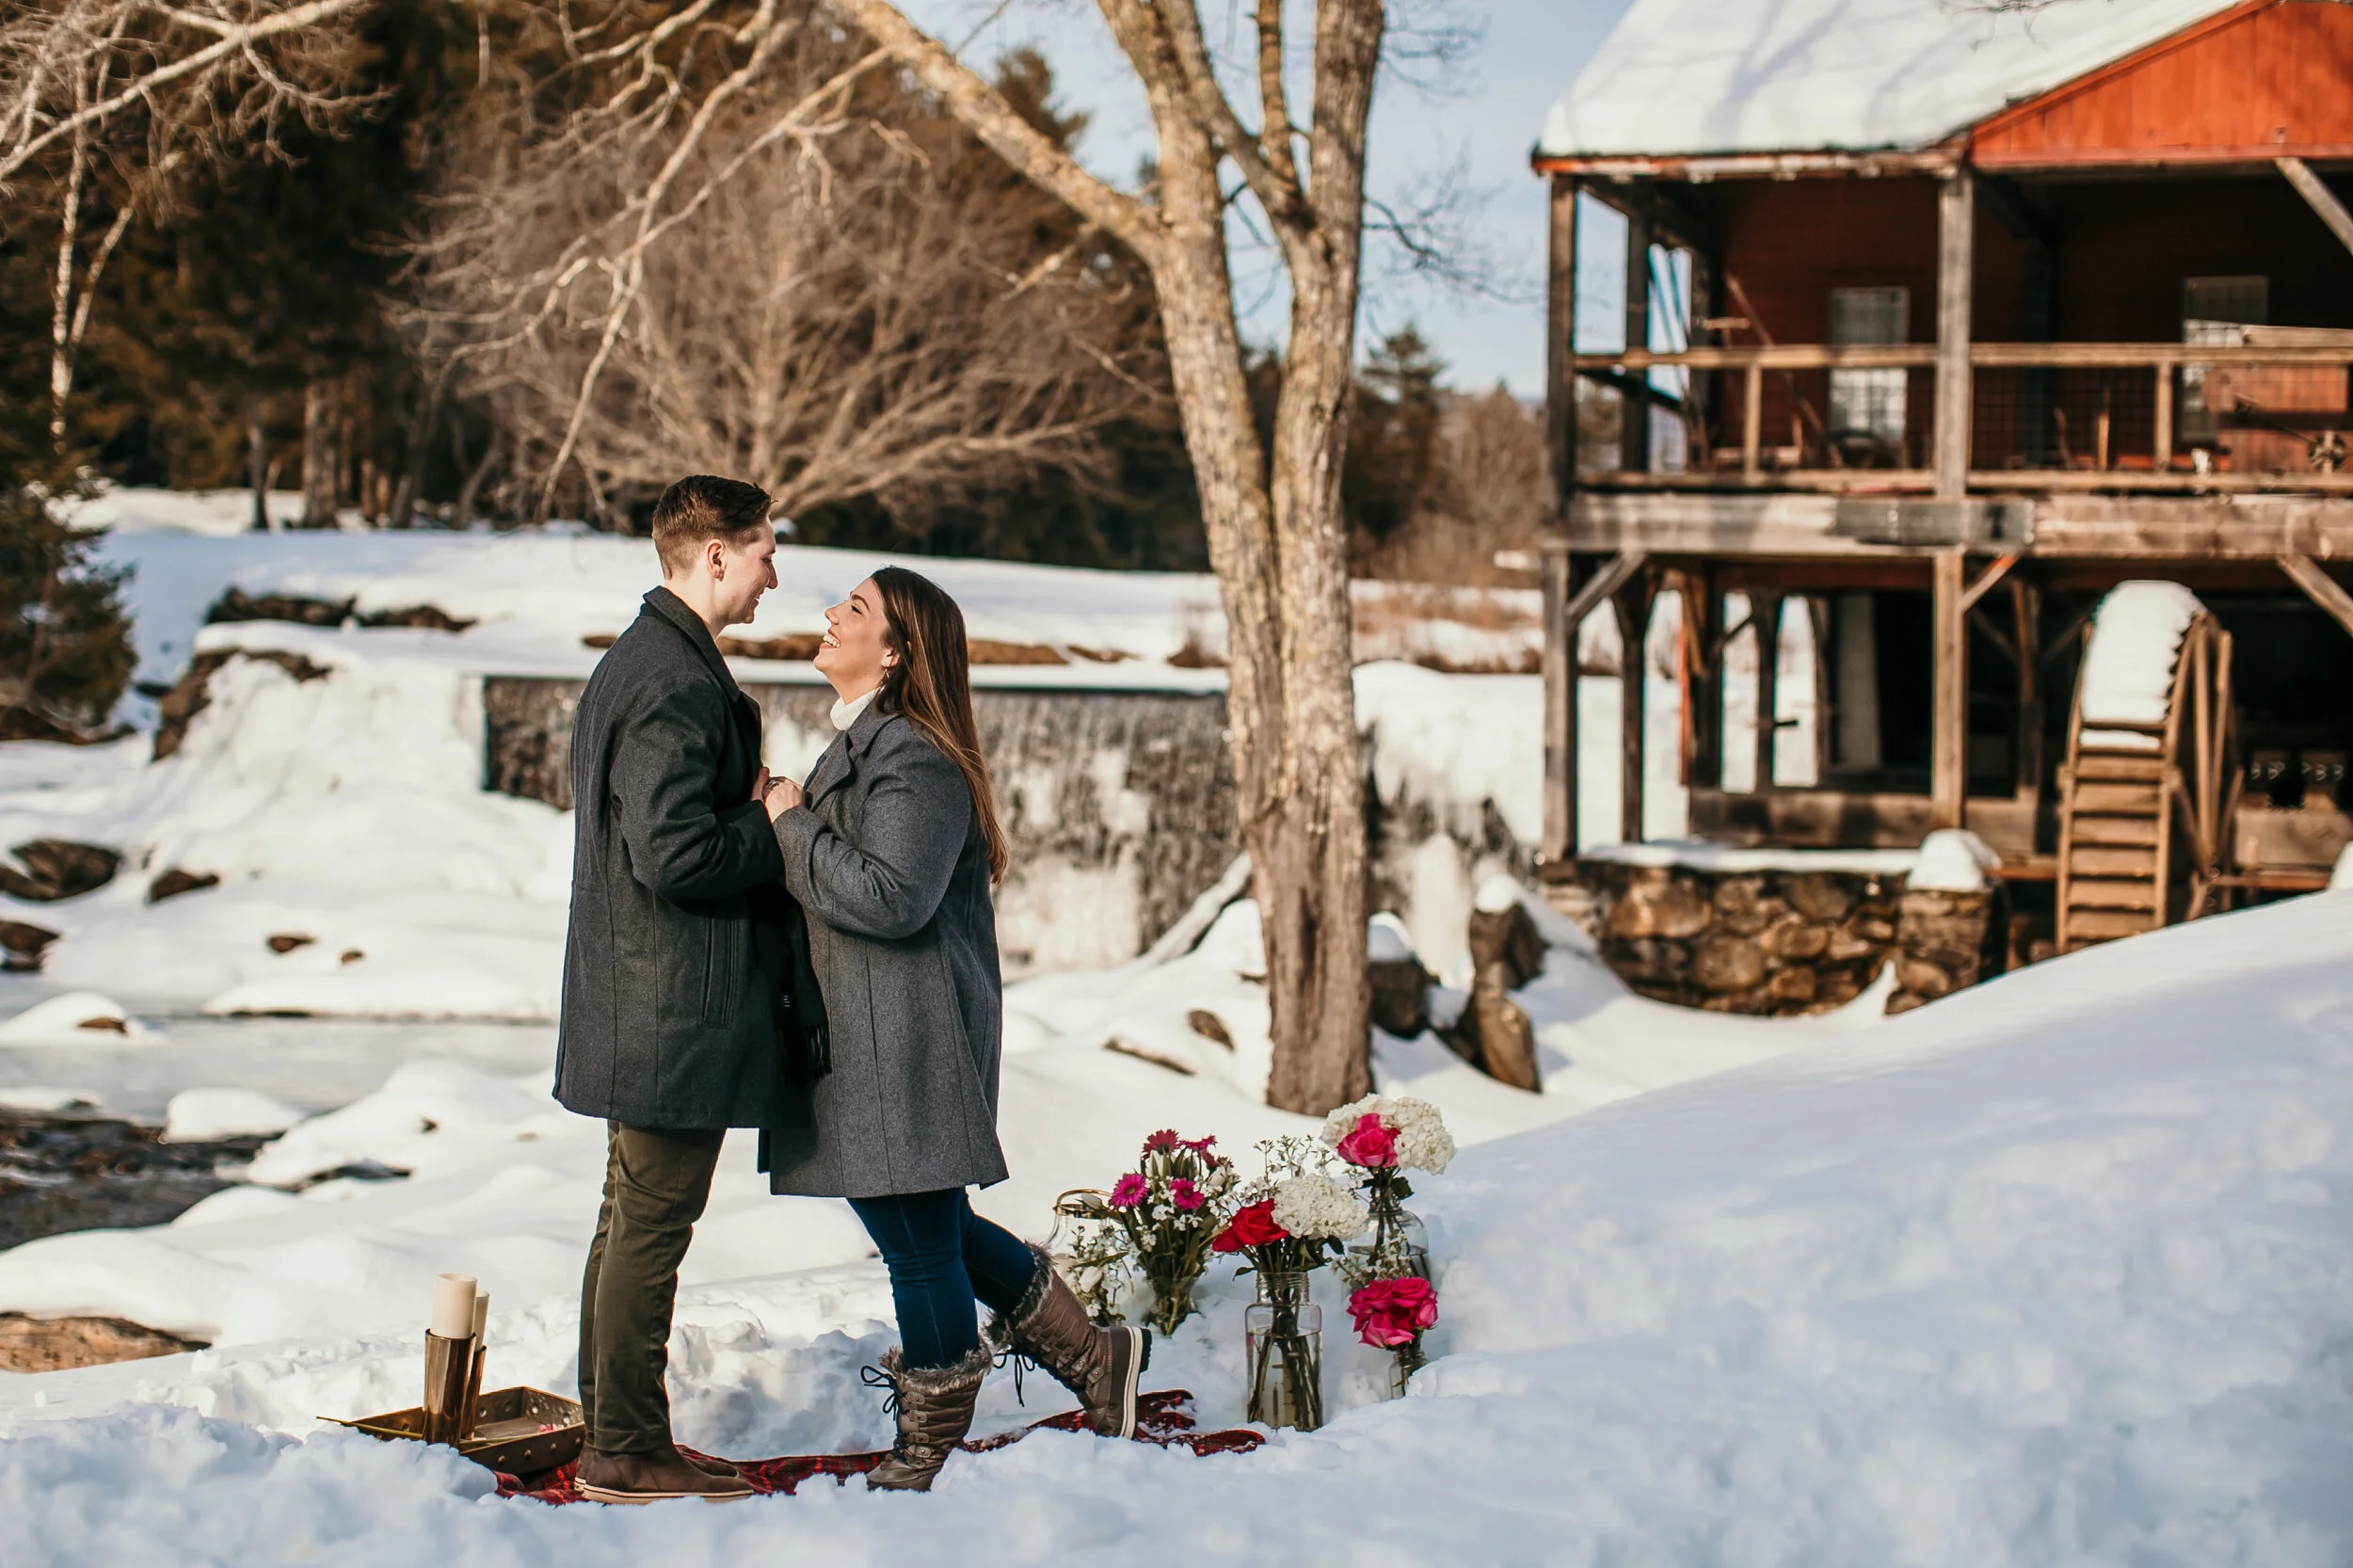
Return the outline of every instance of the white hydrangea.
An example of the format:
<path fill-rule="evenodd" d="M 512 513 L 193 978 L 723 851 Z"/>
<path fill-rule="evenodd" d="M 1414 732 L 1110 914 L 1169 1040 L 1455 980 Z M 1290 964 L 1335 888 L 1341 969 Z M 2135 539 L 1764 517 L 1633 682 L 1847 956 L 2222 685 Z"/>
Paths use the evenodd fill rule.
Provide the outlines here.
<path fill-rule="evenodd" d="M 1457 1150 L 1437 1109 L 1424 1100 L 1408 1096 L 1385 1096 L 1375 1095 L 1335 1110 L 1328 1115 L 1321 1135 L 1322 1143 L 1335 1149 L 1365 1114 L 1378 1114 L 1384 1126 L 1396 1135 L 1398 1156 L 1401 1166 L 1441 1175 Z"/>
<path fill-rule="evenodd" d="M 1310 1173 L 1293 1176 L 1274 1187 L 1273 1218 L 1278 1225 L 1294 1237 L 1311 1240 L 1343 1240 L 1362 1233 L 1369 1221 L 1368 1211 L 1346 1188 L 1321 1175 Z"/>

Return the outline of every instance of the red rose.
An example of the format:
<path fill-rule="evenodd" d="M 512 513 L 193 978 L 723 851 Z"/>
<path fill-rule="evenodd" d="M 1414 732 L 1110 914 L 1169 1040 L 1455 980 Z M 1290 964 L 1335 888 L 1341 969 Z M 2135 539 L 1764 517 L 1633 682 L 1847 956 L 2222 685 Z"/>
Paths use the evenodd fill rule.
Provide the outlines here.
<path fill-rule="evenodd" d="M 1397 1165 L 1396 1136 L 1382 1121 L 1377 1113 L 1368 1112 L 1360 1116 L 1355 1127 L 1338 1142 L 1337 1151 L 1342 1160 L 1360 1167 L 1378 1169 L 1393 1168 Z"/>
<path fill-rule="evenodd" d="M 1242 1207 L 1212 1240 L 1213 1251 L 1227 1254 L 1288 1239 L 1290 1234 L 1273 1219 L 1273 1202 L 1269 1199 Z"/>
<path fill-rule="evenodd" d="M 1374 1280 L 1355 1291 L 1347 1304 L 1361 1341 L 1374 1348 L 1393 1348 L 1406 1344 L 1436 1322 L 1436 1299 L 1430 1282 L 1417 1277 Z"/>

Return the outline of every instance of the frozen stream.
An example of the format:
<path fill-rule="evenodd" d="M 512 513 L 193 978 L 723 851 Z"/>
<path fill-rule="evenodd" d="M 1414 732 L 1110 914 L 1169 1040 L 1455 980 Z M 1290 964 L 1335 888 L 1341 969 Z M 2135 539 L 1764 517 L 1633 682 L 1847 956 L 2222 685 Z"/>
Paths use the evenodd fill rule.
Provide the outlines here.
<path fill-rule="evenodd" d="M 220 1018 L 145 1010 L 131 1000 L 131 1010 L 159 1036 L 128 1044 L 97 1032 L 88 1046 L 0 1045 L 0 1101 L 31 1090 L 71 1091 L 111 1112 L 157 1123 L 173 1095 L 189 1088 L 248 1088 L 264 1092 L 307 1113 L 335 1109 L 375 1092 L 398 1066 L 422 1059 L 453 1059 L 494 1074 L 552 1072 L 555 1031 L 552 1025 L 432 1020 L 372 1020 L 320 1018 Z M 12 1016 L 58 989 L 33 975 L 0 974 L 0 1017 Z"/>

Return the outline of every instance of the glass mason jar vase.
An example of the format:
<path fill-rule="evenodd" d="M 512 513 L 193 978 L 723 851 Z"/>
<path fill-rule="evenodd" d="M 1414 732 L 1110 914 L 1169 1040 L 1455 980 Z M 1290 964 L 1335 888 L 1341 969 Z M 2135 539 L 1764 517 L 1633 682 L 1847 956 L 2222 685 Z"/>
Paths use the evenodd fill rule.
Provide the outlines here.
<path fill-rule="evenodd" d="M 1384 1189 L 1375 1188 L 1369 1195 L 1368 1228 L 1350 1243 L 1349 1251 L 1361 1277 L 1386 1278 L 1409 1277 L 1431 1278 L 1426 1229 L 1421 1219 L 1403 1208 L 1401 1200 Z"/>
<path fill-rule="evenodd" d="M 1321 1354 L 1321 1308 L 1308 1300 L 1306 1272 L 1258 1272 L 1258 1301 L 1245 1309 L 1244 1320 L 1249 1383 L 1247 1419 L 1273 1427 L 1312 1431 L 1324 1424 Z"/>

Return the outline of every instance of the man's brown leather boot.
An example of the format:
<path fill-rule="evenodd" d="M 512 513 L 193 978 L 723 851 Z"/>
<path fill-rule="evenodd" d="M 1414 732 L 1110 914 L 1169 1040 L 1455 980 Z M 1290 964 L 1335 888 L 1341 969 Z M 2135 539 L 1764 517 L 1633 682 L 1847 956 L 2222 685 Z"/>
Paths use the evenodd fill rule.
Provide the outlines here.
<path fill-rule="evenodd" d="M 985 1342 L 958 1362 L 943 1368 L 905 1368 L 902 1351 L 894 1346 L 883 1358 L 882 1376 L 894 1389 L 898 1434 L 889 1457 L 867 1477 L 870 1489 L 928 1491 L 947 1458 L 969 1432 L 980 1388 L 995 1359 Z"/>
<path fill-rule="evenodd" d="M 1149 1332 L 1125 1325 L 1102 1329 L 1093 1323 L 1080 1301 L 1053 1269 L 1046 1252 L 1032 1243 L 1038 1270 L 1022 1302 L 992 1322 L 992 1336 L 1037 1363 L 1080 1399 L 1090 1428 L 1101 1435 L 1127 1438 L 1135 1432 L 1139 1381 L 1149 1361 Z"/>
<path fill-rule="evenodd" d="M 576 1475 L 577 1487 L 584 1498 L 609 1504 L 639 1504 L 681 1497 L 697 1497 L 717 1503 L 753 1496 L 753 1489 L 730 1469 L 726 1476 L 713 1474 L 685 1458 L 672 1445 L 645 1453 L 610 1453 L 584 1448 Z"/>

